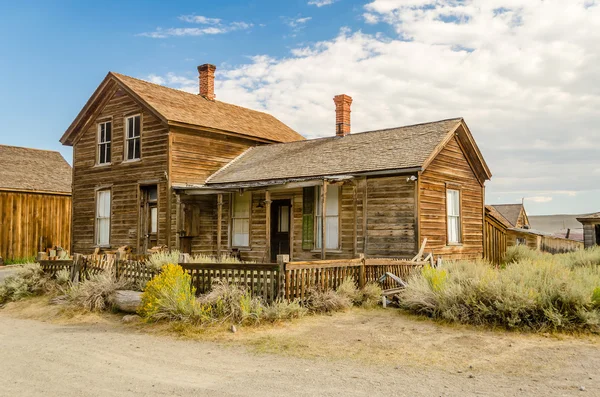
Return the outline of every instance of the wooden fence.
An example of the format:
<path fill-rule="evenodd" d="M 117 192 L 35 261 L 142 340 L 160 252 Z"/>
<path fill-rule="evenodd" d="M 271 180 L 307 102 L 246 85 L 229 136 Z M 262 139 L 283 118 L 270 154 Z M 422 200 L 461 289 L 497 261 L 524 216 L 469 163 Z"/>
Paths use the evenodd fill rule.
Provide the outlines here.
<path fill-rule="evenodd" d="M 204 294 L 210 291 L 216 281 L 238 285 L 248 290 L 252 296 L 260 297 L 267 302 L 272 302 L 278 299 L 303 299 L 307 297 L 310 290 L 316 288 L 323 290 L 337 289 L 344 280 L 350 276 L 360 289 L 368 282 L 378 282 L 381 277 L 390 272 L 406 281 L 412 272 L 430 262 L 391 259 L 387 258 L 378 259 L 374 258 L 365 259 L 361 258 L 342 260 L 326 260 L 299 262 L 286 262 L 281 258 L 278 264 L 268 263 L 182 263 L 178 264 L 191 276 L 191 285 L 196 288 L 197 294 Z M 133 284 L 140 285 L 152 279 L 158 272 L 146 265 L 145 261 L 131 260 L 120 260 L 113 255 L 94 255 L 86 256 L 76 255 L 75 260 L 66 261 L 48 260 L 39 261 L 44 271 L 53 275 L 63 269 L 70 269 L 72 280 L 84 280 L 102 272 L 109 271 L 119 278 L 124 277 Z M 384 289 L 399 287 L 393 279 L 386 278 L 381 285 Z"/>

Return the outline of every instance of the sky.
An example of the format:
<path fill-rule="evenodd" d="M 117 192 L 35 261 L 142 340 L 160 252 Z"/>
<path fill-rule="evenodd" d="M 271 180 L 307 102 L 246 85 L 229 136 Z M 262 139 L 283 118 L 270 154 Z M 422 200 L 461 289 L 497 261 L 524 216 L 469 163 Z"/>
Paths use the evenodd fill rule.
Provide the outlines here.
<path fill-rule="evenodd" d="M 0 116 L 5 125 L 0 134 L 0 144 L 59 150 L 70 162 L 72 150 L 58 141 L 109 70 L 187 91 L 197 93 L 197 66 L 206 62 L 217 65 L 215 89 L 218 100 L 269 112 L 308 138 L 334 135 L 334 95 L 343 93 L 352 96 L 352 131 L 359 132 L 463 116 L 494 176 L 486 185 L 486 203 L 525 203 L 529 215 L 600 212 L 600 0 L 337 0 L 107 1 L 0 1 Z"/>

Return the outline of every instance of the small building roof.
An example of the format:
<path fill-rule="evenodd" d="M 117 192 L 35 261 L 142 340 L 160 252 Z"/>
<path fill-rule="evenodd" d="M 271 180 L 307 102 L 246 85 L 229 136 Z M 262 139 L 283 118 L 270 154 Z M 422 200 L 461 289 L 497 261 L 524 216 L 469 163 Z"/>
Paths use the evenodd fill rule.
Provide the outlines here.
<path fill-rule="evenodd" d="M 276 144 L 253 147 L 208 178 L 206 185 L 213 185 L 254 181 L 277 180 L 343 175 L 390 170 L 420 170 L 432 159 L 461 126 L 465 141 L 470 143 L 472 139 L 462 118 L 457 118 L 433 122 L 381 130 L 350 134 L 343 137 L 336 136 L 281 144 Z M 489 171 L 473 141 L 473 154 L 479 156 L 479 167 L 485 175 L 484 179 L 489 179 Z"/>
<path fill-rule="evenodd" d="M 523 209 L 523 204 L 497 204 L 491 206 L 495 209 L 509 222 L 512 227 L 516 227 L 518 219 Z"/>
<path fill-rule="evenodd" d="M 9 190 L 43 192 L 62 193 L 71 193 L 72 171 L 71 167 L 62 156 L 59 152 L 29 148 L 0 145 L 0 190 Z"/>
<path fill-rule="evenodd" d="M 510 224 L 510 223 L 502 214 L 498 212 L 494 206 L 490 205 L 485 205 L 485 210 L 486 208 L 487 213 L 499 222 L 505 227 L 507 228 L 511 228 L 514 226 Z"/>
<path fill-rule="evenodd" d="M 198 95 L 163 86 L 113 72 L 109 72 L 104 80 L 60 140 L 63 144 L 72 145 L 75 137 L 90 115 L 98 105 L 94 104 L 111 83 L 116 83 L 123 88 L 130 94 L 144 104 L 166 123 L 195 127 L 201 127 L 234 133 L 271 142 L 290 142 L 306 139 L 272 115 L 216 100 L 212 101 Z"/>
<path fill-rule="evenodd" d="M 600 212 L 596 212 L 598 213 L 594 213 L 577 217 L 577 220 L 580 222 L 591 221 L 596 221 L 600 222 Z"/>

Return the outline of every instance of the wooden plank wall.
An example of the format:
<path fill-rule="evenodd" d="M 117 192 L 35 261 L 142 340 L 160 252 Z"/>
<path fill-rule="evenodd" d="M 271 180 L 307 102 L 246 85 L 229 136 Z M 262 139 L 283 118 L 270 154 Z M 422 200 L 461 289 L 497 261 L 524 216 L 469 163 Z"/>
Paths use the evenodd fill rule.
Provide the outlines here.
<path fill-rule="evenodd" d="M 7 259 L 25 258 L 35 256 L 40 249 L 44 249 L 48 247 L 59 246 L 69 250 L 71 242 L 71 195 L 54 195 L 48 194 L 0 191 L 0 257 Z M 40 248 L 40 238 L 42 244 Z"/>
<path fill-rule="evenodd" d="M 159 119 L 129 96 L 118 90 L 108 101 L 99 115 L 74 145 L 73 212 L 73 251 L 82 254 L 91 253 L 95 246 L 94 236 L 95 222 L 95 199 L 96 189 L 100 187 L 110 187 L 112 191 L 111 248 L 130 244 L 136 251 L 140 238 L 138 229 L 139 207 L 139 184 L 153 181 L 158 182 L 158 211 L 159 219 L 158 244 L 167 244 L 168 194 L 169 187 L 166 176 L 168 169 L 168 127 Z M 124 162 L 124 116 L 142 113 L 141 150 L 141 161 Z M 96 148 L 97 122 L 112 120 L 112 164 L 107 166 L 96 166 Z"/>
<path fill-rule="evenodd" d="M 445 258 L 450 259 L 470 259 L 483 258 L 484 191 L 457 140 L 453 138 L 431 163 L 421 175 L 419 204 L 420 216 L 420 239 L 428 238 L 427 247 Z M 460 186 L 461 194 L 461 213 L 463 242 L 459 245 L 447 245 L 446 194 L 446 183 L 452 183 Z"/>
<path fill-rule="evenodd" d="M 507 246 L 507 230 L 505 226 L 492 217 L 486 214 L 485 221 L 485 230 L 484 253 L 484 259 L 495 265 L 499 265 L 506 252 Z"/>

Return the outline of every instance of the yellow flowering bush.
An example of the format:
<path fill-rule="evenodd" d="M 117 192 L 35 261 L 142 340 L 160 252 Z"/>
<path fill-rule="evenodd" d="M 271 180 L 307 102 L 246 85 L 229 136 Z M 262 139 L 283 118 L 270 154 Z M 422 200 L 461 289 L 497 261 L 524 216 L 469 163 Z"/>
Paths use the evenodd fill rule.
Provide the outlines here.
<path fill-rule="evenodd" d="M 161 273 L 148 282 L 142 296 L 141 307 L 139 311 L 142 316 L 150 320 L 156 321 L 161 320 L 176 320 L 194 322 L 201 322 L 210 318 L 210 308 L 206 308 L 197 301 L 195 295 L 196 290 L 191 285 L 191 277 L 183 270 L 181 266 L 173 264 L 167 264 L 162 267 Z"/>

